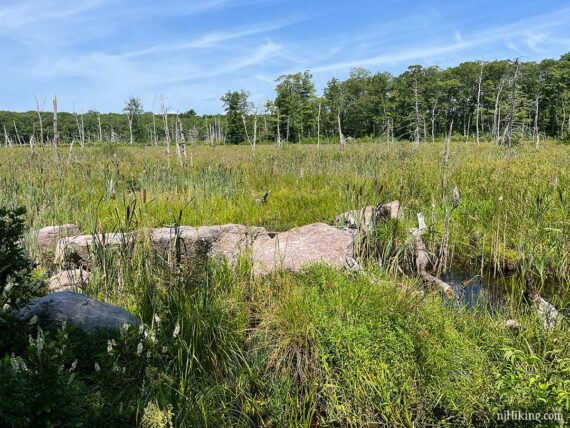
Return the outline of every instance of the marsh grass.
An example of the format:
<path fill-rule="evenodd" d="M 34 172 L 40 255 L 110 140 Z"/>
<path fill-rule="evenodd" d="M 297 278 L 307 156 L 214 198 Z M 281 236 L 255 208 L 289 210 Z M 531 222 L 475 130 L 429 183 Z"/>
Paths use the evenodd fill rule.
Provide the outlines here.
<path fill-rule="evenodd" d="M 421 211 L 431 220 L 426 242 L 434 254 L 441 243 L 446 209 L 454 184 L 461 190 L 461 203 L 450 220 L 449 247 L 452 265 L 501 274 L 513 263 L 521 274 L 559 283 L 556 304 L 568 304 L 568 186 L 570 179 L 568 147 L 546 142 L 539 152 L 520 146 L 510 154 L 493 145 L 452 144 L 451 162 L 442 181 L 442 146 L 427 144 L 414 151 L 409 145 L 354 144 L 340 155 L 335 147 L 287 146 L 280 148 L 259 145 L 254 159 L 248 147 L 195 147 L 193 168 L 167 161 L 157 148 L 96 147 L 73 151 L 76 159 L 55 164 L 39 147 L 33 160 L 24 149 L 0 150 L 0 205 L 22 204 L 28 208 L 30 228 L 74 221 L 86 232 L 139 232 L 138 239 L 111 250 L 99 244 L 91 256 L 93 278 L 85 292 L 96 298 L 126 307 L 144 321 L 143 329 L 76 341 L 73 331 L 39 332 L 34 325 L 4 325 L 1 344 L 0 424 L 61 422 L 52 411 L 57 408 L 69 423 L 121 425 L 155 421 L 183 426 L 493 426 L 497 411 L 520 409 L 537 412 L 570 411 L 570 353 L 567 322 L 546 331 L 522 302 L 520 281 L 512 279 L 508 305 L 491 311 L 444 303 L 438 294 L 418 292 L 416 280 L 398 273 L 411 263 L 407 249 L 409 228 L 415 226 L 415 213 Z M 144 232 L 148 227 L 234 223 L 261 225 L 277 231 L 318 221 L 330 222 L 340 212 L 396 199 L 403 202 L 404 220 L 376 225 L 371 232 L 364 273 L 344 272 L 316 264 L 301 273 L 280 272 L 254 279 L 247 254 L 233 266 L 198 256 L 187 264 L 168 259 L 152 248 Z M 504 326 L 511 317 L 522 325 L 517 331 Z M 271 190 L 267 203 L 259 206 L 254 199 Z M 29 407 L 39 408 L 33 415 L 24 412 Z M 43 271 L 58 269 L 46 262 Z M 46 344 L 37 349 L 39 334 Z M 20 356 L 29 370 L 21 369 Z M 9 405 L 17 395 L 19 405 Z"/>

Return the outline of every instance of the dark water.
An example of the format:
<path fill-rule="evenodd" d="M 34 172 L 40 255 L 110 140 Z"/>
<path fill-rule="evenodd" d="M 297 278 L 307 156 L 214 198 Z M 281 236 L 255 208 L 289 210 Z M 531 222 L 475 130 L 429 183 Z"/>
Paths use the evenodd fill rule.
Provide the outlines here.
<path fill-rule="evenodd" d="M 456 302 L 464 305 L 468 308 L 476 308 L 491 311 L 503 308 L 508 305 L 513 293 L 512 292 L 515 278 L 493 278 L 489 275 L 485 276 L 463 272 L 451 271 L 443 275 L 442 279 L 454 288 Z"/>
<path fill-rule="evenodd" d="M 511 307 L 520 302 L 524 288 L 524 280 L 518 276 L 513 276 L 494 278 L 489 273 L 482 276 L 478 274 L 453 270 L 443 275 L 442 279 L 452 286 L 456 294 L 455 303 L 463 305 L 468 308 L 473 308 L 491 312 Z M 541 287 L 541 295 L 557 307 L 561 311 L 566 313 L 570 312 L 570 282 L 547 280 Z"/>

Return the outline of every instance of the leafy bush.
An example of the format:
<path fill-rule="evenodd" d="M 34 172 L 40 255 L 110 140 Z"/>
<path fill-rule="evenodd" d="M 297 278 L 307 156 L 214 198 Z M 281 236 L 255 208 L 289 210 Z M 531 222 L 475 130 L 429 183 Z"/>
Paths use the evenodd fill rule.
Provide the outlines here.
<path fill-rule="evenodd" d="M 9 308 L 16 308 L 22 306 L 33 297 L 39 295 L 41 291 L 41 281 L 33 280 L 31 276 L 36 264 L 30 258 L 22 247 L 21 242 L 25 228 L 24 217 L 26 211 L 24 207 L 14 208 L 6 208 L 0 207 L 0 309 L 5 311 Z"/>

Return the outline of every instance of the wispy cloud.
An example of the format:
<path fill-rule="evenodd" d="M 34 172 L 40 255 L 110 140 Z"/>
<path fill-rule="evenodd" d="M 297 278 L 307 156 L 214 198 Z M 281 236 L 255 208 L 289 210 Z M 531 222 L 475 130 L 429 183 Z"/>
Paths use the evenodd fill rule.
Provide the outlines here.
<path fill-rule="evenodd" d="M 400 48 L 396 50 L 392 49 L 380 55 L 319 65 L 311 68 L 315 73 L 328 72 L 345 69 L 356 66 L 374 66 L 391 65 L 406 62 L 423 60 L 484 46 L 497 42 L 504 43 L 509 49 L 525 54 L 512 40 L 523 40 L 532 50 L 545 39 L 541 32 L 546 31 L 570 24 L 570 7 L 553 13 L 548 13 L 506 25 L 500 26 L 476 33 L 465 35 L 455 33 L 454 41 L 450 44 L 440 40 L 431 43 L 419 44 L 404 49 Z"/>
<path fill-rule="evenodd" d="M 171 99 L 173 108 L 183 110 L 191 107 L 201 112 L 215 112 L 221 109 L 219 98 L 228 89 L 247 89 L 258 106 L 273 95 L 276 78 L 282 74 L 309 69 L 314 73 L 317 87 L 321 88 L 332 75 L 345 75 L 351 67 L 360 66 L 399 73 L 410 63 L 449 65 L 469 59 L 489 59 L 513 56 L 536 59 L 570 50 L 570 8 L 561 0 L 536 5 L 535 0 L 504 0 L 498 5 L 492 0 L 454 2 L 443 8 L 441 0 L 386 1 L 380 9 L 377 0 L 361 0 L 357 9 L 341 0 L 288 0 L 171 0 L 164 2 L 140 0 L 5 0 L 0 3 L 0 42 L 3 46 L 0 82 L 2 89 L 1 109 L 26 109 L 32 107 L 34 95 L 48 98 L 55 93 L 60 97 L 61 108 L 119 110 L 127 96 L 139 96 L 149 109 L 156 96 L 162 93 Z"/>

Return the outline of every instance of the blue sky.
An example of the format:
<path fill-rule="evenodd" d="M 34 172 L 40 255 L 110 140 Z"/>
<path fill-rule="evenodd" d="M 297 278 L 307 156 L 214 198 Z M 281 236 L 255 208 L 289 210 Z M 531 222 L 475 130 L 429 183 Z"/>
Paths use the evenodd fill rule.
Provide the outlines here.
<path fill-rule="evenodd" d="M 570 2 L 558 0 L 401 1 L 277 0 L 154 0 L 0 0 L 0 110 L 26 111 L 35 108 L 35 96 L 47 111 L 52 95 L 57 94 L 61 110 L 83 112 L 93 108 L 103 112 L 120 111 L 129 95 L 140 97 L 146 110 L 158 110 L 158 97 L 165 96 L 173 112 L 193 108 L 200 114 L 221 112 L 220 97 L 229 89 L 243 89 L 251 92 L 251 99 L 260 106 L 274 95 L 274 81 L 281 74 L 311 69 L 319 92 L 332 76 L 345 78 L 352 66 L 363 66 L 373 71 L 387 71 L 397 74 L 411 64 L 450 66 L 467 60 L 513 58 L 528 60 L 555 58 L 570 50 Z"/>

